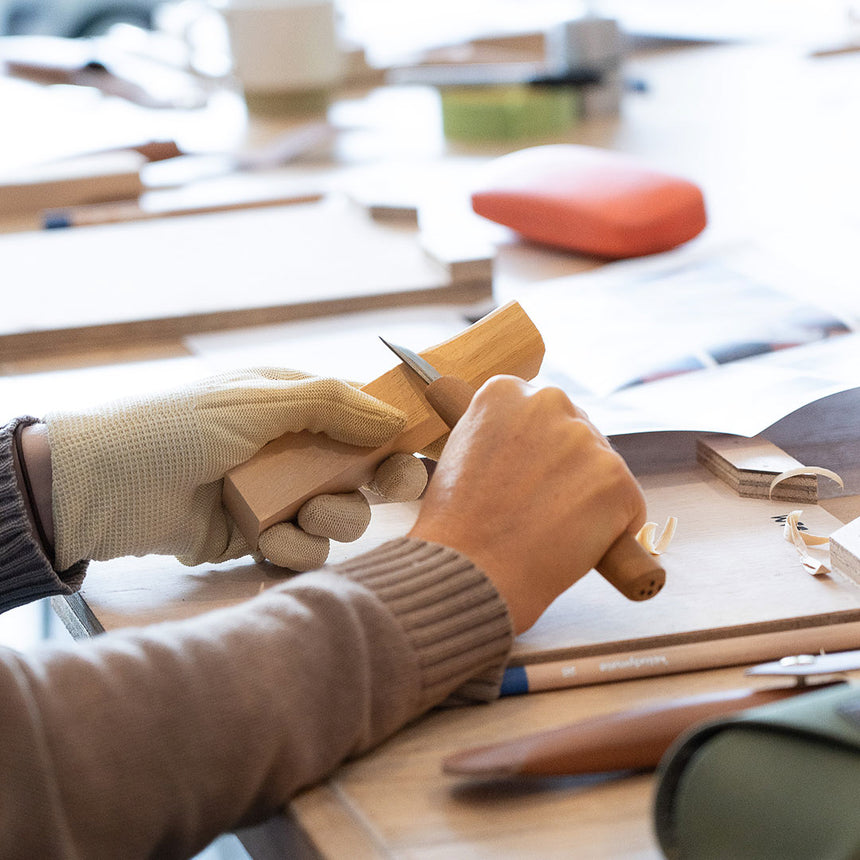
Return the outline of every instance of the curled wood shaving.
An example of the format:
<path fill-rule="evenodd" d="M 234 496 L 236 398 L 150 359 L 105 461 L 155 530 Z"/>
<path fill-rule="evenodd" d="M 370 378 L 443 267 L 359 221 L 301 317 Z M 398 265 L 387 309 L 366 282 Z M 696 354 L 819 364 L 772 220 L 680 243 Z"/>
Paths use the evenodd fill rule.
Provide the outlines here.
<path fill-rule="evenodd" d="M 773 479 L 769 487 L 768 498 L 772 498 L 772 493 L 775 487 L 784 480 L 800 475 L 818 475 L 826 477 L 837 483 L 841 489 L 844 489 L 844 483 L 841 477 L 836 473 L 826 468 L 814 467 L 800 467 L 782 472 Z"/>
<path fill-rule="evenodd" d="M 665 525 L 659 537 L 655 540 L 656 531 L 659 525 L 654 522 L 649 522 L 645 523 L 636 535 L 636 540 L 649 552 L 654 555 L 659 555 L 667 548 L 673 537 L 676 529 L 677 521 L 676 517 L 670 516 L 667 520 Z"/>
<path fill-rule="evenodd" d="M 830 572 L 829 559 L 829 551 L 820 554 L 824 557 L 816 557 L 815 550 L 810 551 L 810 547 L 822 546 L 829 543 L 829 537 L 822 536 L 800 531 L 798 525 L 802 511 L 796 510 L 787 515 L 783 531 L 785 539 L 793 544 L 797 550 L 803 567 L 813 576 Z"/>

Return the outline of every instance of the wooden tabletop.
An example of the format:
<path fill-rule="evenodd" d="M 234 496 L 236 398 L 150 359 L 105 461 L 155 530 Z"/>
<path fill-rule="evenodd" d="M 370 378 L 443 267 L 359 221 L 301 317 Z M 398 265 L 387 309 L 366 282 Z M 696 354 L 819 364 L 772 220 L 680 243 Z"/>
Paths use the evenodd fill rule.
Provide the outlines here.
<path fill-rule="evenodd" d="M 689 672 L 505 697 L 489 705 L 434 710 L 362 758 L 344 765 L 328 781 L 297 796 L 286 813 L 238 835 L 255 860 L 300 856 L 390 858 L 507 857 L 660 858 L 652 830 L 651 805 L 655 782 L 653 773 L 618 773 L 571 777 L 495 779 L 467 779 L 443 774 L 441 762 L 450 753 L 642 705 L 723 689 L 779 686 L 780 681 L 746 679 L 743 665 Z M 69 630 L 82 637 L 133 625 L 180 619 L 245 600 L 284 580 L 273 567 L 242 559 L 215 566 L 185 567 L 173 559 L 152 556 L 93 563 L 80 593 L 52 601 Z M 695 589 L 695 573 L 710 569 L 698 593 L 719 593 L 720 559 L 674 557 L 670 547 L 666 554 L 670 581 L 663 593 L 644 607 L 629 603 L 594 579 L 579 583 L 560 599 L 575 608 L 578 597 L 590 610 L 588 627 L 600 633 L 601 595 L 605 625 L 621 624 L 640 608 L 646 617 L 659 618 L 660 596 L 671 609 L 674 624 L 692 621 L 707 601 L 685 592 L 682 577 Z M 727 558 L 725 580 L 744 601 L 735 614 L 736 623 L 751 606 L 790 607 L 793 599 L 786 589 L 806 595 L 803 604 L 830 599 L 842 587 L 840 577 L 811 578 L 797 562 L 788 561 L 786 585 L 774 585 L 778 559 L 792 554 L 776 533 L 770 541 L 758 536 L 762 561 L 737 565 Z M 639 458 L 649 464 L 649 475 L 642 475 L 647 496 L 655 501 L 670 487 L 684 528 L 689 525 L 699 488 L 709 487 L 700 504 L 712 517 L 716 536 L 740 529 L 737 516 L 721 514 L 712 492 L 723 485 L 692 466 L 661 476 L 644 435 Z M 415 515 L 416 504 L 374 504 L 372 526 L 356 545 L 333 544 L 332 561 L 339 561 L 407 531 Z M 821 501 L 838 521 L 860 514 L 860 475 L 849 472 L 847 496 Z M 860 407 L 856 397 L 846 399 L 844 427 L 855 426 Z M 557 637 L 563 616 L 560 601 L 542 636 Z M 845 607 L 860 607 L 850 588 L 845 593 Z M 514 651 L 526 656 L 536 646 L 522 641 Z M 627 439 L 627 458 L 637 466 L 637 452 Z M 678 453 L 663 446 L 665 460 L 677 461 Z M 719 624 L 732 624 L 731 615 L 719 618 Z M 722 609 L 730 613 L 732 601 L 726 600 Z M 726 546 L 738 546 L 735 534 Z"/>
<path fill-rule="evenodd" d="M 662 857 L 653 836 L 650 812 L 655 779 L 651 773 L 600 774 L 594 776 L 472 780 L 441 774 L 441 759 L 460 749 L 505 739 L 650 702 L 745 685 L 742 670 L 733 669 L 504 698 L 491 705 L 435 712 L 403 731 L 371 755 L 341 768 L 330 781 L 299 796 L 291 809 L 300 828 L 324 857 L 355 857 L 445 858 L 458 857 L 624 858 L 628 860 Z"/>

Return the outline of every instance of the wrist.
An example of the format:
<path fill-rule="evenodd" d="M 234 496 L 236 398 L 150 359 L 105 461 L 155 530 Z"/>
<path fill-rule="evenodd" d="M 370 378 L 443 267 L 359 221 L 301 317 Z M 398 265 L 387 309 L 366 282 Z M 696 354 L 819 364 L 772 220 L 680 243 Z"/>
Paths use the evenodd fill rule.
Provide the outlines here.
<path fill-rule="evenodd" d="M 502 669 L 508 658 L 513 636 L 511 620 L 503 601 L 490 580 L 472 561 L 451 548 L 439 544 L 399 537 L 333 567 L 335 571 L 374 593 L 398 621 L 411 644 L 424 677 L 422 683 L 424 709 L 457 692 L 449 701 L 488 700 L 497 698 Z"/>
<path fill-rule="evenodd" d="M 541 601 L 534 588 L 536 577 L 524 577 L 522 570 L 511 570 L 490 551 L 476 545 L 454 527 L 446 528 L 446 523 L 425 522 L 420 518 L 409 532 L 407 537 L 447 547 L 459 553 L 481 569 L 507 607 L 515 635 L 522 633 L 532 626 L 548 603 Z"/>
<path fill-rule="evenodd" d="M 29 425 L 20 425 L 16 430 L 14 442 L 14 462 L 19 490 L 25 502 L 25 506 L 34 536 L 38 539 L 46 555 L 52 559 L 54 546 L 54 528 L 52 508 L 52 483 L 51 454 L 47 428 L 44 424 L 37 423 Z"/>

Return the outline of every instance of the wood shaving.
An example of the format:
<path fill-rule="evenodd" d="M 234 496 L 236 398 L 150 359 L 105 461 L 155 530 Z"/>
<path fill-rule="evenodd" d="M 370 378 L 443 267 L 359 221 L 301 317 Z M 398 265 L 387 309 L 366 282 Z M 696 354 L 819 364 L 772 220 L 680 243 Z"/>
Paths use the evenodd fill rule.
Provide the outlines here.
<path fill-rule="evenodd" d="M 658 524 L 654 522 L 649 522 L 645 523 L 636 535 L 636 539 L 647 551 L 653 555 L 659 555 L 667 548 L 673 537 L 676 529 L 677 521 L 676 517 L 670 516 L 667 520 L 659 537 L 655 540 Z"/>
<path fill-rule="evenodd" d="M 813 576 L 830 572 L 829 549 L 825 552 L 810 550 L 810 547 L 822 547 L 829 543 L 829 537 L 799 531 L 799 521 L 802 511 L 796 509 L 787 515 L 783 530 L 784 538 L 793 544 L 797 550 L 803 567 Z"/>
<path fill-rule="evenodd" d="M 772 498 L 772 494 L 775 487 L 784 480 L 800 475 L 817 475 L 826 477 L 836 482 L 842 490 L 844 487 L 844 483 L 841 477 L 836 473 L 826 468 L 814 467 L 801 467 L 785 471 L 776 476 L 770 483 L 768 494 L 768 498 Z"/>
<path fill-rule="evenodd" d="M 818 575 L 830 572 L 829 536 L 822 536 L 800 531 L 798 522 L 803 511 L 797 510 L 787 515 L 783 531 L 785 539 L 794 545 L 799 555 L 802 566 L 812 575 Z M 807 474 L 822 476 L 834 481 L 840 488 L 844 489 L 843 479 L 836 473 L 828 469 L 817 467 L 801 467 L 780 473 L 771 482 L 768 495 L 771 499 L 773 489 L 781 482 L 796 475 Z M 819 546 L 819 550 L 809 548 Z"/>

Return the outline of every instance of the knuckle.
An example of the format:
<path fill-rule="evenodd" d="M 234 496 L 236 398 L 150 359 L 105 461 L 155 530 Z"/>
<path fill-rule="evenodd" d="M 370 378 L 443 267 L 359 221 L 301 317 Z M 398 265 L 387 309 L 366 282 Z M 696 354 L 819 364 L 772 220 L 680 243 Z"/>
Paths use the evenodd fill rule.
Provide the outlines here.
<path fill-rule="evenodd" d="M 550 408 L 569 410 L 572 404 L 567 395 L 562 389 L 556 386 L 546 386 L 536 390 L 534 395 L 535 401 Z"/>
<path fill-rule="evenodd" d="M 490 377 L 481 387 L 476 396 L 484 399 L 493 398 L 504 399 L 523 394 L 526 385 L 522 379 L 512 375 L 501 374 Z"/>

